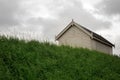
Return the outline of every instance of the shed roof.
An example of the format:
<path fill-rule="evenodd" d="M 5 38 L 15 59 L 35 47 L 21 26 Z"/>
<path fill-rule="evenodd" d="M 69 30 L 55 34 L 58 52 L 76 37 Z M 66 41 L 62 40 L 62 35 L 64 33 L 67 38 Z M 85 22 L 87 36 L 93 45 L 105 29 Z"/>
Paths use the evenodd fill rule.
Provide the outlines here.
<path fill-rule="evenodd" d="M 71 27 L 74 25 L 75 26 L 82 30 L 93 39 L 98 41 L 102 43 L 112 47 L 112 46 L 116 46 L 110 42 L 106 39 L 98 34 L 84 27 L 77 23 L 72 20 L 72 22 L 68 24 L 68 26 L 63 29 L 64 30 L 60 32 L 55 38 L 57 40 Z"/>

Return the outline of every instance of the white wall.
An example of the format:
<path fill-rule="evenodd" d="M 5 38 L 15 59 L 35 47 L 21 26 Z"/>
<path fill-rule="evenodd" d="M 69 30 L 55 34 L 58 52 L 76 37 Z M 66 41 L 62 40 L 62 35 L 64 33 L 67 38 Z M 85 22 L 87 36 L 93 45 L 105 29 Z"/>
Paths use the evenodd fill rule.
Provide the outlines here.
<path fill-rule="evenodd" d="M 78 28 L 74 26 L 72 27 L 62 35 L 62 38 L 61 36 L 59 40 L 58 40 L 60 45 L 69 45 L 73 47 L 81 47 L 91 49 L 91 40 L 89 36 L 84 32 Z"/>
<path fill-rule="evenodd" d="M 95 40 L 92 40 L 92 49 L 95 50 L 106 53 L 112 54 L 112 47 L 109 46 L 101 43 Z"/>

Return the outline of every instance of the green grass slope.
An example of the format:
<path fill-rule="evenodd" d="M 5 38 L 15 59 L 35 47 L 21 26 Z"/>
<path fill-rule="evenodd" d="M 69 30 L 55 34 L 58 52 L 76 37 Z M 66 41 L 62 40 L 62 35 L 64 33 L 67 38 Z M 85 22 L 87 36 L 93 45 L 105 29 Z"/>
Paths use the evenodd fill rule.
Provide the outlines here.
<path fill-rule="evenodd" d="M 117 58 L 119 57 L 109 55 L 94 51 L 92 51 L 85 49 L 73 48 L 66 46 L 57 46 L 52 44 L 46 43 L 40 43 L 36 41 L 31 41 L 27 42 L 23 40 L 14 39 L 12 38 L 0 37 L 0 80 L 120 80 L 120 58 Z"/>

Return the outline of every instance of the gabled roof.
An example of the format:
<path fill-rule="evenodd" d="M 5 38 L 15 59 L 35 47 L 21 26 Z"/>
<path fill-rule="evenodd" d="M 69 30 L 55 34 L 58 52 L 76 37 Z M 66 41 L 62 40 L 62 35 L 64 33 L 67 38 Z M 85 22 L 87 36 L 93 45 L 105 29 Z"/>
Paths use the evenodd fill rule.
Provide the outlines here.
<path fill-rule="evenodd" d="M 55 38 L 57 41 L 68 29 L 69 31 L 69 28 L 73 27 L 71 26 L 76 26 L 77 27 L 86 33 L 87 35 L 91 37 L 91 39 L 93 39 L 99 41 L 101 43 L 105 44 L 109 46 L 116 46 L 114 45 L 106 39 L 94 32 L 80 25 L 72 20 L 73 21 L 69 23 L 68 26 L 63 29 L 64 30 L 60 32 Z"/>

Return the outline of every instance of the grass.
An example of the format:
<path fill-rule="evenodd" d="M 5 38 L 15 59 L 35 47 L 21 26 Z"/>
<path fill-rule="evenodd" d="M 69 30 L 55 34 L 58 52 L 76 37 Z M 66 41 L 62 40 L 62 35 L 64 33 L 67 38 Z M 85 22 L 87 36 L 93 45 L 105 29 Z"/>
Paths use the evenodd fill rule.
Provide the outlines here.
<path fill-rule="evenodd" d="M 41 43 L 35 40 L 27 42 L 24 40 L 20 40 L 16 38 L 7 38 L 3 36 L 1 36 L 0 39 L 0 80 L 120 80 L 120 58 L 119 58 L 116 56 L 109 55 L 95 51 L 91 51 L 87 49 L 78 48 L 74 48 L 67 46 L 59 46 L 55 45 L 45 42 L 46 43 Z"/>

